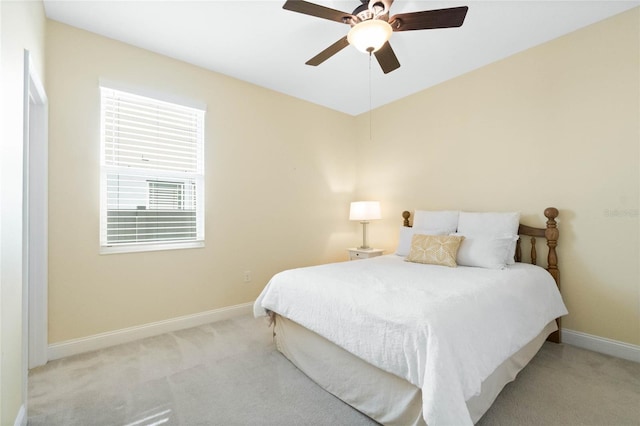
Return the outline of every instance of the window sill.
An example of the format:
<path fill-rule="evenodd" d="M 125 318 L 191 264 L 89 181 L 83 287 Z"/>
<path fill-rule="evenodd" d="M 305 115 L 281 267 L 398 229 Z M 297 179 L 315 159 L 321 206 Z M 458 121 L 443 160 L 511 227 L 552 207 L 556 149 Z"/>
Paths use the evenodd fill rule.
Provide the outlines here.
<path fill-rule="evenodd" d="M 114 254 L 123 253 L 146 252 L 153 251 L 172 250 L 185 249 L 202 248 L 205 246 L 204 241 L 188 241 L 190 242 L 170 243 L 161 243 L 139 244 L 122 245 L 112 246 L 100 246 L 100 254 Z"/>

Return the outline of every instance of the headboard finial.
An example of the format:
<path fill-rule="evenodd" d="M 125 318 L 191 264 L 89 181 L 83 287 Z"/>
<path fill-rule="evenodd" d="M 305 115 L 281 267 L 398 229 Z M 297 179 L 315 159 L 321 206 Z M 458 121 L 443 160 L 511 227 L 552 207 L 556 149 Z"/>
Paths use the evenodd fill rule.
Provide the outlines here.
<path fill-rule="evenodd" d="M 551 207 L 549 207 L 545 209 L 544 214 L 549 220 L 554 220 L 555 223 L 555 219 L 559 214 L 559 212 L 557 208 Z"/>
<path fill-rule="evenodd" d="M 409 221 L 409 220 L 411 213 L 408 211 L 403 211 L 402 216 L 404 219 L 403 226 L 408 227 L 410 226 Z"/>

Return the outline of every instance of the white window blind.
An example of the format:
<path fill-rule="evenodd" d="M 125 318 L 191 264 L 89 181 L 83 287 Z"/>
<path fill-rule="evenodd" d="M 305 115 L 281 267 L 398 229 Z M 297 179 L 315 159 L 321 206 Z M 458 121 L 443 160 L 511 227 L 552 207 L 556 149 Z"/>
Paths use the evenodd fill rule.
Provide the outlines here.
<path fill-rule="evenodd" d="M 101 86 L 101 247 L 137 247 L 141 249 L 173 248 L 186 242 L 204 242 L 204 173 L 203 154 L 204 128 L 204 111 L 112 89 Z"/>

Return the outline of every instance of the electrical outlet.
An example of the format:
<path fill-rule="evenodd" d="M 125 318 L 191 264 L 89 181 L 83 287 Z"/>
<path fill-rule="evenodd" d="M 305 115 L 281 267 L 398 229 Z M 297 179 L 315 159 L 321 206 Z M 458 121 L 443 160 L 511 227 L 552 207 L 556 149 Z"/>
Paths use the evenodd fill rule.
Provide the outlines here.
<path fill-rule="evenodd" d="M 246 270 L 245 272 L 244 270 L 244 283 L 248 283 L 251 282 L 252 278 L 251 277 L 251 272 L 250 270 Z"/>

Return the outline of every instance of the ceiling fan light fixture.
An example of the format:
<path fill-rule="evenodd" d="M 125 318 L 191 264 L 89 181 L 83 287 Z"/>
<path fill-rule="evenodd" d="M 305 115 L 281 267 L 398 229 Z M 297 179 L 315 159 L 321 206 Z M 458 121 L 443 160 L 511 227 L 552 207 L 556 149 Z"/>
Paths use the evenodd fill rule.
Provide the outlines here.
<path fill-rule="evenodd" d="M 347 38 L 348 42 L 359 50 L 365 53 L 372 53 L 377 51 L 388 41 L 391 36 L 393 31 L 389 23 L 385 21 L 377 19 L 370 19 L 359 23 L 352 27 L 348 34 Z"/>

